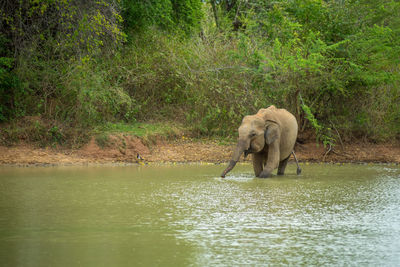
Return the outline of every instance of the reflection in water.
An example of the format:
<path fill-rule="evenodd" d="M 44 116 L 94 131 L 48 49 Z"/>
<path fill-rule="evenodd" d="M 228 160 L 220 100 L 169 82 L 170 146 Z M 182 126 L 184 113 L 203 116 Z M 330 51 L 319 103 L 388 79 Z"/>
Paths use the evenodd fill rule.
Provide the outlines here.
<path fill-rule="evenodd" d="M 0 265 L 59 266 L 145 266 L 160 265 L 164 266 L 259 265 L 378 265 L 392 266 L 400 263 L 400 171 L 399 167 L 350 165 L 341 166 L 316 164 L 303 166 L 303 175 L 295 176 L 295 166 L 289 165 L 286 176 L 267 179 L 253 178 L 251 166 L 238 166 L 225 180 L 217 177 L 222 166 L 203 166 L 195 165 L 147 167 L 49 168 L 4 168 L 0 170 Z"/>

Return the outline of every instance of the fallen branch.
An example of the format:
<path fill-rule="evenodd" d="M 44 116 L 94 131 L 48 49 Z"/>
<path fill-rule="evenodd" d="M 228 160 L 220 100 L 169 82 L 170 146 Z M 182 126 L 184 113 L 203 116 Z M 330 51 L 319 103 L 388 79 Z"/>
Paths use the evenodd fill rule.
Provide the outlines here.
<path fill-rule="evenodd" d="M 333 145 L 329 144 L 329 148 L 324 155 L 322 161 L 325 161 L 325 158 L 327 155 L 328 154 L 332 151 L 332 146 Z"/>
<path fill-rule="evenodd" d="M 330 121 L 331 124 L 333 128 L 336 132 L 340 142 L 342 148 L 344 151 L 344 146 L 340 135 L 334 124 Z"/>
<path fill-rule="evenodd" d="M 324 154 L 322 161 L 325 161 L 326 156 L 330 153 L 333 153 L 340 156 L 347 157 L 351 157 L 349 158 L 353 157 L 353 155 L 348 153 L 344 151 L 340 152 L 338 152 L 333 148 L 331 144 L 329 144 L 329 148 L 328 149 Z"/>

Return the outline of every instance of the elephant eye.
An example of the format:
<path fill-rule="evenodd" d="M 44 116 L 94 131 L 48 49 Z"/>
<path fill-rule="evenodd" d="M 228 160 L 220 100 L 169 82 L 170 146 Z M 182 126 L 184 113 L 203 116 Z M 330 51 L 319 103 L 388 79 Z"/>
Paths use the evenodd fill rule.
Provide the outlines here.
<path fill-rule="evenodd" d="M 250 137 L 252 137 L 256 136 L 256 133 L 252 133 L 251 132 Z"/>

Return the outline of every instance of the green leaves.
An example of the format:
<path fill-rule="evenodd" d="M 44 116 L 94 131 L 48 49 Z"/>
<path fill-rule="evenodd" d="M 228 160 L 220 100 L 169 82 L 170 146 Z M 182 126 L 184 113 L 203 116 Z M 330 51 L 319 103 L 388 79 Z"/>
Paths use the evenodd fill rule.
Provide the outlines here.
<path fill-rule="evenodd" d="M 231 135 L 243 117 L 271 104 L 288 109 L 298 117 L 300 130 L 313 129 L 321 142 L 332 144 L 331 126 L 335 123 L 335 130 L 345 137 L 366 137 L 379 140 L 399 136 L 400 114 L 399 66 L 400 60 L 400 3 L 391 0 L 329 1 L 316 0 L 240 1 L 162 0 L 133 1 L 123 0 L 119 1 L 99 0 L 89 5 L 81 1 L 57 0 L 5 1 L 0 14 L 0 91 L 0 122 L 24 115 L 37 115 L 87 127 L 104 122 L 160 120 L 175 120 L 191 125 L 196 133 L 208 135 Z M 57 139 L 58 129 L 50 129 L 49 134 Z"/>
<path fill-rule="evenodd" d="M 183 33 L 189 35 L 199 30 L 203 16 L 202 1 L 198 0 L 160 0 L 136 1 L 122 0 L 122 16 L 124 20 L 125 28 L 128 31 L 145 31 L 152 26 L 157 26 L 164 30 L 167 30 L 171 32 Z"/>

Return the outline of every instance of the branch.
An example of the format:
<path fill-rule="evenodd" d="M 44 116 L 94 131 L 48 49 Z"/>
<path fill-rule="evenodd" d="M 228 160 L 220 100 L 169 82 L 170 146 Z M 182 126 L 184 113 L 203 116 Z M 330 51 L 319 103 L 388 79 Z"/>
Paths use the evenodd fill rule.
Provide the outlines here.
<path fill-rule="evenodd" d="M 326 157 L 328 153 L 332 151 L 332 147 L 331 144 L 329 144 L 329 148 L 324 155 L 322 160 L 325 161 L 325 157 Z"/>
<path fill-rule="evenodd" d="M 333 128 L 336 132 L 338 136 L 339 140 L 341 144 L 342 150 L 344 150 L 344 145 L 342 141 L 341 137 L 338 131 L 332 122 L 330 121 L 331 124 Z"/>

